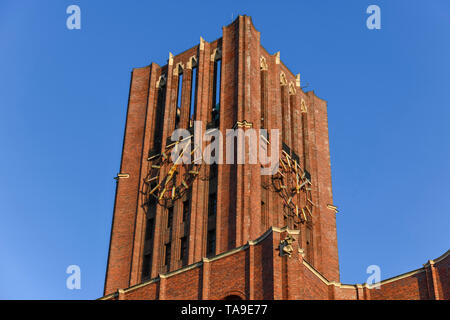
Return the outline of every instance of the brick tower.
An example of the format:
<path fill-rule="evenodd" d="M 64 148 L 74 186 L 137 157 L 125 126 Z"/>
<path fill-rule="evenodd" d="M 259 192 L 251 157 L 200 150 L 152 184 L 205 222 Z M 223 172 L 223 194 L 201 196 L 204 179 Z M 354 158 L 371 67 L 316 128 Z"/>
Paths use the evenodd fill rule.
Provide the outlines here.
<path fill-rule="evenodd" d="M 198 45 L 175 56 L 169 53 L 168 63 L 163 67 L 153 63 L 146 67 L 134 69 L 132 75 L 121 167 L 117 180 L 116 198 L 104 295 L 156 279 L 164 275 L 229 252 L 256 240 L 274 228 L 295 234 L 296 244 L 310 264 L 330 280 L 339 282 L 335 211 L 332 200 L 326 102 L 311 92 L 304 93 L 300 85 L 300 75 L 293 74 L 280 59 L 280 53 L 270 54 L 261 46 L 259 33 L 248 16 L 239 16 L 234 22 L 223 28 L 223 37 L 209 43 L 201 38 Z M 271 177 L 260 175 L 260 164 L 222 164 L 201 166 L 199 178 L 193 180 L 188 192 L 168 207 L 157 203 L 145 208 L 142 192 L 153 154 L 161 154 L 171 142 L 170 137 L 175 128 L 190 128 L 193 120 L 202 121 L 205 130 L 217 128 L 222 132 L 234 128 L 277 129 L 281 131 L 280 154 L 295 159 L 308 176 L 311 186 L 312 212 L 307 212 L 307 222 L 295 224 L 283 214 L 284 199 L 270 188 Z"/>
<path fill-rule="evenodd" d="M 311 92 L 303 92 L 299 74 L 292 73 L 280 60 L 280 53 L 270 54 L 260 45 L 260 35 L 249 16 L 239 16 L 234 22 L 222 29 L 222 37 L 210 43 L 200 38 L 199 44 L 175 56 L 169 53 L 168 63 L 162 67 L 154 63 L 146 67 L 134 69 L 132 73 L 121 166 L 117 179 L 117 187 L 104 294 L 104 299 L 220 299 L 227 298 L 254 299 L 368 299 L 370 288 L 366 285 L 340 285 L 335 214 L 337 209 L 333 206 L 326 102 Z M 175 166 L 166 159 L 174 144 L 170 137 L 175 128 L 192 130 L 193 121 L 201 121 L 202 131 L 215 130 L 225 133 L 227 129 L 280 129 L 278 181 L 269 175 L 261 175 L 261 163 L 203 165 L 192 167 Z M 284 179 L 288 171 L 297 176 L 296 192 L 304 191 L 308 195 L 296 204 L 285 192 L 292 187 Z M 274 142 L 269 133 L 264 139 Z M 299 178 L 306 182 L 298 185 Z M 295 214 L 288 214 L 291 208 Z"/>

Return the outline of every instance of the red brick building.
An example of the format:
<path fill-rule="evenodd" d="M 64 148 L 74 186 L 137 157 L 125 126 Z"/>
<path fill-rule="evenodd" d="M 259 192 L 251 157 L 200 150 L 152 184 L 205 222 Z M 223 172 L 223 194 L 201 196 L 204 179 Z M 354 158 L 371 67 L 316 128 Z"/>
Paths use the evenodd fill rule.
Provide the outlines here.
<path fill-rule="evenodd" d="M 269 54 L 260 43 L 260 36 L 249 16 L 239 16 L 233 23 L 224 27 L 222 37 L 210 43 L 200 38 L 199 44 L 175 56 L 169 53 L 168 63 L 162 67 L 154 63 L 146 67 L 133 69 L 120 173 L 117 178 L 117 187 L 104 295 L 103 299 L 223 299 L 227 298 L 254 299 L 449 299 L 448 269 L 449 265 L 449 252 L 420 269 L 382 282 L 380 290 L 367 285 L 345 285 L 340 283 L 336 228 L 336 207 L 333 206 L 326 101 L 302 89 L 299 75 L 293 74 L 280 60 L 280 53 Z M 170 138 L 174 129 L 186 129 L 193 133 L 193 120 L 203 123 L 202 133 L 238 129 L 246 132 L 251 129 L 267 129 L 270 134 L 262 134 L 264 140 L 274 144 L 270 129 L 280 129 L 278 152 L 280 168 L 275 175 L 261 175 L 261 163 L 228 164 L 200 164 L 182 165 L 170 160 L 168 154 L 178 146 Z M 201 148 L 206 149 L 209 142 L 201 141 Z"/>

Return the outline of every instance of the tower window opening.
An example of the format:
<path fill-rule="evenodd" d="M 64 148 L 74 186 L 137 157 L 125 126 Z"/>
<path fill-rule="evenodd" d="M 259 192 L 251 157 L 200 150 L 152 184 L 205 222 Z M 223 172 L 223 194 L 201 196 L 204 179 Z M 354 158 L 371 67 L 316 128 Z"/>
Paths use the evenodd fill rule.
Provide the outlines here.
<path fill-rule="evenodd" d="M 142 278 L 145 279 L 149 277 L 150 275 L 150 271 L 151 255 L 150 253 L 146 253 L 143 258 L 142 271 Z"/>
<path fill-rule="evenodd" d="M 212 179 L 217 177 L 218 173 L 218 167 L 217 163 L 212 163 L 210 166 L 210 178 Z"/>
<path fill-rule="evenodd" d="M 154 145 L 153 150 L 158 154 L 161 148 L 161 142 L 163 131 L 163 122 L 165 112 L 164 111 L 165 102 L 166 94 L 166 86 L 164 85 L 158 89 L 157 106 L 155 124 L 156 124 L 155 133 Z"/>
<path fill-rule="evenodd" d="M 154 220 L 155 219 L 151 218 L 147 220 L 145 235 L 145 239 L 148 240 L 152 239 L 153 237 Z"/>
<path fill-rule="evenodd" d="M 167 219 L 167 229 L 172 228 L 173 222 L 173 206 L 172 206 L 168 208 Z"/>
<path fill-rule="evenodd" d="M 266 81 L 267 75 L 267 71 L 265 70 L 261 70 L 260 77 L 261 75 L 261 86 L 260 90 L 261 98 L 261 102 L 260 106 L 261 112 L 261 124 L 260 124 L 262 129 L 267 129 L 267 116 L 266 112 L 267 102 L 266 104 L 267 94 L 266 87 L 267 79 Z"/>
<path fill-rule="evenodd" d="M 221 76 L 221 60 L 216 60 L 214 63 L 214 73 L 213 94 L 213 100 L 211 116 L 211 121 L 213 125 L 213 127 L 219 127 L 220 119 L 220 98 Z"/>
<path fill-rule="evenodd" d="M 212 193 L 214 194 L 210 194 L 209 198 L 208 209 L 208 216 L 214 216 L 216 215 L 217 207 L 217 200 L 216 193 Z"/>
<path fill-rule="evenodd" d="M 216 233 L 215 229 L 211 229 L 213 230 L 209 230 L 207 236 L 207 255 L 209 256 L 214 255 L 215 251 L 216 243 Z"/>
<path fill-rule="evenodd" d="M 183 79 L 183 75 L 181 72 L 178 76 L 178 84 L 177 101 L 176 105 L 175 124 L 175 129 L 177 129 L 179 125 L 181 114 L 181 109 L 182 95 Z"/>
<path fill-rule="evenodd" d="M 186 236 L 181 238 L 180 255 L 180 260 L 184 261 L 187 256 L 187 238 Z"/>
<path fill-rule="evenodd" d="M 193 127 L 194 122 L 195 118 L 196 102 L 197 104 L 196 98 L 197 100 L 197 75 L 198 77 L 197 67 L 192 68 L 192 77 L 191 96 L 190 103 L 189 118 L 189 122 L 188 126 L 189 128 Z"/>
<path fill-rule="evenodd" d="M 167 243 L 165 246 L 165 264 L 166 266 L 170 266 L 171 256 L 171 243 Z"/>
<path fill-rule="evenodd" d="M 187 221 L 189 216 L 190 210 L 190 202 L 189 200 L 185 200 L 183 203 L 183 209 L 182 218 L 183 222 Z"/>

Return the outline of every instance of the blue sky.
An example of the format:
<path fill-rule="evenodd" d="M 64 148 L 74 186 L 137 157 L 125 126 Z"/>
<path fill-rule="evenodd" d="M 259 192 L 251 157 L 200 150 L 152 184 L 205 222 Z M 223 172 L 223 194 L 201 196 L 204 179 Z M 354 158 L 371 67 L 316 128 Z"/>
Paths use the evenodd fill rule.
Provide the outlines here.
<path fill-rule="evenodd" d="M 422 1 L 345 1 L 345 6 L 335 1 L 86 1 L 2 1 L 0 8 L 0 299 L 92 299 L 102 296 L 115 191 L 114 177 L 119 169 L 131 69 L 154 63 L 165 64 L 169 51 L 177 54 L 197 44 L 200 36 L 211 41 L 221 36 L 221 27 L 228 24 L 239 14 L 249 14 L 261 35 L 262 45 L 271 53 L 280 51 L 283 62 L 295 73 L 301 73 L 304 82 L 328 103 L 334 203 L 340 208 L 337 218 L 341 279 L 342 283 L 363 283 L 367 279 L 366 268 L 373 263 L 380 266 L 383 279 L 418 268 L 429 259 L 436 258 L 449 249 L 450 147 L 450 2 L 446 0 Z M 73 264 L 80 265 L 82 274 L 81 290 L 66 290 L 66 267 Z M 367 30 L 365 10 L 372 3 L 381 7 L 381 30 Z M 81 7 L 82 30 L 68 30 L 66 8 L 73 3 Z"/>

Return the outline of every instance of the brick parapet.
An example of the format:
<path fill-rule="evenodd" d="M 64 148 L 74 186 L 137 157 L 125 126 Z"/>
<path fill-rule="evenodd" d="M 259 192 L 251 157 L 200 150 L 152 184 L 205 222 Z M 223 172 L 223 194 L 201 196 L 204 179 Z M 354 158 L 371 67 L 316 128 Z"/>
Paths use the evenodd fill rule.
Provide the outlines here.
<path fill-rule="evenodd" d="M 363 284 L 350 285 L 327 280 L 324 276 L 306 261 L 302 259 L 302 251 L 294 244 L 294 251 L 291 257 L 281 256 L 277 247 L 280 241 L 290 234 L 295 236 L 296 232 L 288 229 L 271 228 L 257 240 L 211 258 L 204 258 L 199 262 L 169 273 L 161 274 L 156 278 L 128 288 L 118 290 L 101 298 L 105 300 L 144 299 L 223 299 L 230 295 L 237 295 L 244 299 L 283 299 L 302 300 L 306 299 L 333 300 L 360 300 L 409 299 L 430 299 L 426 286 L 415 287 L 404 283 L 415 282 L 419 277 L 424 275 L 426 266 L 420 269 L 392 278 L 380 282 L 380 289 L 376 289 L 375 285 Z M 450 250 L 436 260 L 435 264 L 438 272 L 447 268 L 450 261 Z M 269 250 L 273 252 L 269 268 L 267 268 L 267 255 L 258 255 L 264 250 Z M 448 299 L 448 289 L 444 290 L 442 298 Z M 449 285 L 444 280 L 440 282 L 442 287 Z M 239 269 L 243 272 L 234 272 Z"/>

